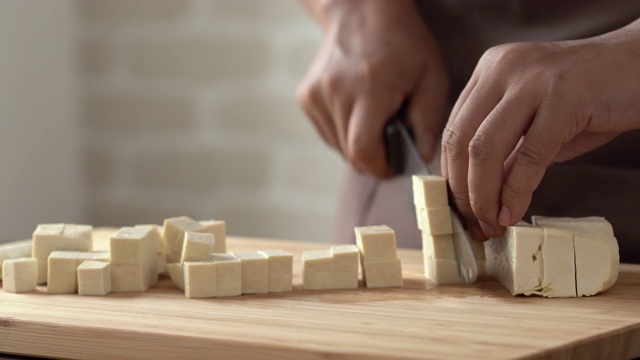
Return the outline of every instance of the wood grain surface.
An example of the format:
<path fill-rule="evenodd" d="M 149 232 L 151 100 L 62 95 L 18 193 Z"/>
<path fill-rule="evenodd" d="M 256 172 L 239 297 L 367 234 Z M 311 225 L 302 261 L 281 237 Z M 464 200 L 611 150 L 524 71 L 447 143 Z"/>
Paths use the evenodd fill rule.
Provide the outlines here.
<path fill-rule="evenodd" d="M 147 293 L 113 293 L 106 297 L 82 297 L 75 295 L 46 295 L 44 287 L 31 294 L 13 294 L 0 291 L 0 353 L 81 359 L 129 358 L 140 359 L 278 358 L 283 359 L 368 358 L 459 358 L 492 359 L 507 358 L 602 359 L 630 358 L 640 356 L 640 265 L 622 265 L 619 280 L 607 293 L 589 298 L 571 299 L 547 299 L 535 297 L 513 297 L 496 281 L 482 274 L 474 285 L 436 286 L 426 281 L 422 273 L 421 252 L 414 250 L 399 250 L 405 282 L 404 288 L 327 291 L 305 291 L 300 289 L 300 251 L 327 248 L 328 245 L 228 237 L 229 251 L 268 249 L 284 249 L 294 253 L 294 291 L 287 293 L 195 300 L 188 299 L 165 278 Z M 96 246 L 104 248 L 110 229 L 96 230 Z"/>

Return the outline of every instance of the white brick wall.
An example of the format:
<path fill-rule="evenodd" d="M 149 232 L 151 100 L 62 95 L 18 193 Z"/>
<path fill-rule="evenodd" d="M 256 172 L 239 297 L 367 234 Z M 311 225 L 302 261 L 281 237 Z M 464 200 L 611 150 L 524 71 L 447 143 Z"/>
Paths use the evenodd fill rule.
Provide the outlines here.
<path fill-rule="evenodd" d="M 294 0 L 77 0 L 76 7 L 80 20 L 80 56 L 85 78 L 83 116 L 86 135 L 84 158 L 85 180 L 89 188 L 88 205 L 90 221 L 98 225 L 118 225 L 161 221 L 164 217 L 185 214 L 195 217 L 227 219 L 230 234 L 330 242 L 335 204 L 341 175 L 342 160 L 322 143 L 295 103 L 293 92 L 322 39 L 318 28 Z"/>

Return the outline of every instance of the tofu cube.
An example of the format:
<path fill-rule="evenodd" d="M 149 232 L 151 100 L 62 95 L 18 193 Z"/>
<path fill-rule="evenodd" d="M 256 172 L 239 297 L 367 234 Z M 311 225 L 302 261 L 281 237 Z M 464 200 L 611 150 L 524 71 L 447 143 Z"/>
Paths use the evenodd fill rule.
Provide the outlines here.
<path fill-rule="evenodd" d="M 226 253 L 227 249 L 226 242 L 226 225 L 225 221 L 213 220 L 208 220 L 206 221 L 200 221 L 199 224 L 203 227 L 198 230 L 198 232 L 213 234 L 215 241 L 213 253 Z"/>
<path fill-rule="evenodd" d="M 166 271 L 165 267 L 167 263 L 166 262 L 166 257 L 165 253 L 158 253 L 157 256 L 157 267 L 158 275 L 161 275 L 166 273 Z"/>
<path fill-rule="evenodd" d="M 434 208 L 449 207 L 446 181 L 443 177 L 434 175 L 428 175 L 424 176 L 420 175 L 416 175 L 412 176 L 414 205 L 420 208 Z"/>
<path fill-rule="evenodd" d="M 72 294 L 76 292 L 77 286 L 77 277 L 76 268 L 77 270 L 76 260 L 80 253 L 71 251 L 55 251 L 50 254 L 48 261 L 47 293 L 51 294 Z"/>
<path fill-rule="evenodd" d="M 78 252 L 76 259 L 76 266 L 78 267 L 86 261 L 91 261 L 110 262 L 110 256 L 109 251 L 106 250 L 104 251 Z"/>
<path fill-rule="evenodd" d="M 184 233 L 188 231 L 195 232 L 199 231 L 202 227 L 198 222 L 186 216 L 171 218 L 164 220 L 162 236 L 164 242 L 167 255 L 167 260 L 169 263 L 180 262 L 181 258 L 181 252 L 183 247 Z"/>
<path fill-rule="evenodd" d="M 111 283 L 113 292 L 143 292 L 147 290 L 157 283 L 158 279 L 157 274 L 157 267 L 146 267 L 141 264 L 115 264 L 111 263 Z"/>
<path fill-rule="evenodd" d="M 44 284 L 47 282 L 48 262 L 49 255 L 54 251 L 79 251 L 84 252 L 92 250 L 92 234 L 91 236 L 92 227 L 88 225 L 62 224 L 40 224 L 33 233 L 33 246 L 32 257 L 38 260 L 38 284 Z"/>
<path fill-rule="evenodd" d="M 111 273 L 110 264 L 106 262 L 90 260 L 86 260 L 77 268 L 78 290 L 78 294 L 82 296 L 105 296 L 111 292 Z"/>
<path fill-rule="evenodd" d="M 358 287 L 359 249 L 354 245 L 341 245 L 339 246 L 333 246 L 331 249 L 333 259 L 332 272 L 332 289 L 354 289 Z"/>
<path fill-rule="evenodd" d="M 356 240 L 357 246 L 359 249 L 362 261 L 376 261 L 393 260 L 397 258 L 396 241 L 395 232 L 389 227 L 385 225 L 381 225 L 377 226 L 357 227 L 355 229 Z"/>
<path fill-rule="evenodd" d="M 5 260 L 21 258 L 28 258 L 32 257 L 32 240 L 25 240 L 6 244 L 0 244 L 0 281 L 2 276 L 2 264 Z"/>
<path fill-rule="evenodd" d="M 459 284 L 465 282 L 459 271 L 457 259 L 439 259 L 425 258 L 424 261 L 425 275 L 427 279 L 433 283 L 442 285 L 447 284 Z"/>
<path fill-rule="evenodd" d="M 456 257 L 453 238 L 453 234 L 433 235 L 423 232 L 422 234 L 423 254 L 426 259 L 446 259 L 455 260 Z"/>
<path fill-rule="evenodd" d="M 175 286 L 179 289 L 185 291 L 184 269 L 182 263 L 169 263 L 165 265 L 165 269 L 170 278 Z"/>
<path fill-rule="evenodd" d="M 400 259 L 395 259 L 393 260 L 373 261 L 371 262 L 367 261 L 363 262 L 363 275 L 365 286 L 369 288 L 396 287 L 402 287 L 403 283 L 401 263 Z"/>
<path fill-rule="evenodd" d="M 260 252 L 268 257 L 268 292 L 285 292 L 292 291 L 293 271 L 293 255 L 288 252 L 280 250 L 266 250 Z"/>
<path fill-rule="evenodd" d="M 164 242 L 162 238 L 161 230 L 162 226 L 161 225 L 151 224 L 144 224 L 140 225 L 135 225 L 136 228 L 147 228 L 151 230 L 154 234 L 153 236 L 156 240 L 156 249 L 157 253 L 164 253 L 165 251 Z"/>
<path fill-rule="evenodd" d="M 215 263 L 217 268 L 216 270 L 217 274 L 217 296 L 221 297 L 238 296 L 242 294 L 242 265 L 240 260 L 232 254 L 213 254 L 210 260 Z"/>
<path fill-rule="evenodd" d="M 205 261 L 210 260 L 214 247 L 214 237 L 212 234 L 186 231 L 184 236 L 183 247 L 181 257 L 181 263 L 188 261 L 192 262 L 197 261 Z"/>
<path fill-rule="evenodd" d="M 416 208 L 416 212 L 418 227 L 424 233 L 435 235 L 441 235 L 453 233 L 451 210 L 449 207 L 442 207 L 438 208 Z"/>
<path fill-rule="evenodd" d="M 157 262 L 156 240 L 153 230 L 148 228 L 123 227 L 110 237 L 110 262 L 114 264 L 148 264 Z"/>
<path fill-rule="evenodd" d="M 302 264 L 303 286 L 304 290 L 323 290 L 332 289 L 333 285 L 333 258 L 331 250 L 311 250 L 302 252 Z"/>
<path fill-rule="evenodd" d="M 263 294 L 268 292 L 268 257 L 260 252 L 257 251 L 253 252 L 237 252 L 232 254 L 241 260 L 242 267 L 242 294 Z"/>
<path fill-rule="evenodd" d="M 215 262 L 209 261 L 205 261 L 203 262 L 185 262 L 183 265 L 184 269 L 185 287 L 185 297 L 193 299 L 208 298 L 217 297 L 217 267 Z"/>
<path fill-rule="evenodd" d="M 3 290 L 12 293 L 22 293 L 34 291 L 36 290 L 37 282 L 37 272 L 38 260 L 31 258 L 17 258 L 15 259 L 6 259 L 2 264 L 2 274 Z"/>

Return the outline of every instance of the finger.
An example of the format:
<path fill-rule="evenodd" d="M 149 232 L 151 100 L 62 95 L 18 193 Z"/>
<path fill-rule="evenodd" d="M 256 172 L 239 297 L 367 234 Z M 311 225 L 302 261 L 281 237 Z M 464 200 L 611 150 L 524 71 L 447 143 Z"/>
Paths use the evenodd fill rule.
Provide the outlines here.
<path fill-rule="evenodd" d="M 597 148 L 607 143 L 619 135 L 619 133 L 600 133 L 585 131 L 583 131 L 561 148 L 554 160 L 554 162 L 562 162 L 570 160 Z"/>
<path fill-rule="evenodd" d="M 503 182 L 504 162 L 510 155 L 529 126 L 535 113 L 533 101 L 513 92 L 507 94 L 491 112 L 481 124 L 469 145 L 469 172 L 468 176 L 469 196 L 471 207 L 485 234 L 490 237 L 496 237 L 501 235 L 505 229 L 498 223 L 498 216 L 500 208 L 500 200 L 501 186 Z M 530 101 L 529 105 L 525 101 Z"/>
<path fill-rule="evenodd" d="M 353 101 L 349 96 L 345 95 L 340 96 L 334 93 L 330 102 L 330 114 L 331 118 L 330 120 L 333 126 L 336 136 L 339 148 L 345 156 L 348 154 L 348 149 L 347 142 L 349 118 L 353 107 Z M 328 96 L 327 99 L 330 99 Z"/>
<path fill-rule="evenodd" d="M 324 100 L 318 91 L 313 86 L 303 85 L 296 91 L 296 98 L 303 111 L 311 121 L 315 129 L 329 146 L 341 152 L 341 149 L 338 142 L 338 136 L 332 123 L 330 115 L 325 106 Z"/>
<path fill-rule="evenodd" d="M 436 152 L 436 147 L 446 121 L 446 117 L 448 93 L 448 84 L 446 79 L 434 79 L 430 77 L 421 82 L 410 98 L 408 113 L 409 122 L 412 126 L 414 133 L 418 150 L 423 158 L 428 161 L 432 159 Z"/>

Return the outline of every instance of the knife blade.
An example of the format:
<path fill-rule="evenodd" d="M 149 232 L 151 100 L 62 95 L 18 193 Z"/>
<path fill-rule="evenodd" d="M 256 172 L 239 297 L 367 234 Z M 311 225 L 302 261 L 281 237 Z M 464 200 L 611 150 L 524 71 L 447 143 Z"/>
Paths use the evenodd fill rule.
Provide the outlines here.
<path fill-rule="evenodd" d="M 405 119 L 405 105 L 401 110 L 392 118 L 385 128 L 384 136 L 386 149 L 387 160 L 391 169 L 398 174 L 408 177 L 409 200 L 411 208 L 415 211 L 413 204 L 412 183 L 412 175 L 429 175 L 431 173 L 419 153 L 414 142 L 411 128 Z M 478 272 L 477 262 L 470 245 L 470 240 L 466 231 L 463 226 L 456 209 L 452 207 L 452 218 L 454 249 L 458 265 L 458 270 L 463 280 L 468 284 L 475 282 L 477 278 Z"/>

